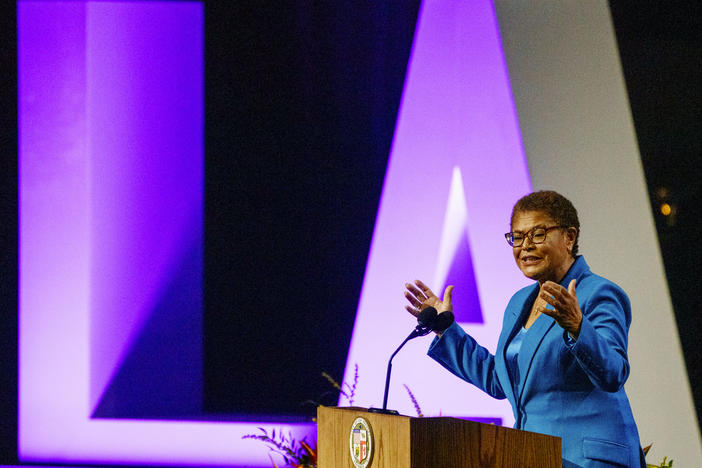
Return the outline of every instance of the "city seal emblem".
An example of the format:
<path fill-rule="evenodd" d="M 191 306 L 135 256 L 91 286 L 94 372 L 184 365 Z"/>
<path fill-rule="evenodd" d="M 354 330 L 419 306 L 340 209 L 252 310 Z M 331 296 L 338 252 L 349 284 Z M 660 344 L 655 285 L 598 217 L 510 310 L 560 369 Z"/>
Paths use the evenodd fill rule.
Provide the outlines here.
<path fill-rule="evenodd" d="M 373 454 L 373 436 L 370 424 L 366 419 L 359 417 L 353 421 L 350 433 L 349 444 L 351 458 L 356 468 L 364 468 L 368 467 L 372 460 Z"/>

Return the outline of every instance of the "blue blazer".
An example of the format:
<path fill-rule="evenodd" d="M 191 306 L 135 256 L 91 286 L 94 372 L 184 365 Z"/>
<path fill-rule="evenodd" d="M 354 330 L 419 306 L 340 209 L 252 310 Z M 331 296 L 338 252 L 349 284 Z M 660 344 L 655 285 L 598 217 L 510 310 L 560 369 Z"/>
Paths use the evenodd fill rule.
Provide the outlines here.
<path fill-rule="evenodd" d="M 539 291 L 538 283 L 520 290 L 510 300 L 504 315 L 503 326 L 494 356 L 455 323 L 430 345 L 428 354 L 451 372 L 498 399 L 508 398 L 516 418 L 515 428 L 562 437 L 563 468 L 600 467 L 640 467 L 643 457 L 636 425 L 623 386 L 629 374 L 627 351 L 628 331 L 631 320 L 631 309 L 627 295 L 616 284 L 592 273 L 583 257 L 579 256 L 561 282 L 566 289 L 572 279 L 576 279 L 576 292 L 583 317 L 581 329 L 577 341 L 573 341 L 554 319 L 542 313 L 526 332 L 517 360 L 521 382 L 515 395 L 506 362 L 505 353 L 507 345 L 524 324 Z"/>

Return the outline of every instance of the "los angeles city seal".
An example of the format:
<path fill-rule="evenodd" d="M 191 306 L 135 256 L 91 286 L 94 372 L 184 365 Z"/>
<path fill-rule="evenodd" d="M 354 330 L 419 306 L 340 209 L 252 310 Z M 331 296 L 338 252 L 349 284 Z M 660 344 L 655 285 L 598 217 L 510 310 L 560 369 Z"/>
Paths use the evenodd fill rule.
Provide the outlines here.
<path fill-rule="evenodd" d="M 370 424 L 366 419 L 359 417 L 353 421 L 350 433 L 349 445 L 351 458 L 356 468 L 366 468 L 372 460 L 373 452 L 373 436 Z"/>

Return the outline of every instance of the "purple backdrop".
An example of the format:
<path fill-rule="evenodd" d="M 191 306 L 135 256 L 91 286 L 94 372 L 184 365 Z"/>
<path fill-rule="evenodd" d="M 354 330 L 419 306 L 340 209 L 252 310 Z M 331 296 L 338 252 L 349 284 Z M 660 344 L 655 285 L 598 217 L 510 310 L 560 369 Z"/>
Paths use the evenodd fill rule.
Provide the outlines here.
<path fill-rule="evenodd" d="M 493 4 L 488 0 L 466 2 L 426 1 L 421 8 L 365 276 L 346 368 L 347 381 L 357 362 L 363 377 L 356 402 L 362 406 L 381 406 L 386 365 L 386 359 L 412 328 L 413 320 L 404 310 L 403 284 L 420 278 L 441 295 L 446 284 L 455 284 L 454 297 L 459 322 L 482 344 L 494 352 L 509 294 L 528 283 L 515 266 L 512 253 L 502 234 L 508 230 L 512 204 L 531 189 Z M 414 414 L 413 404 L 401 384 L 407 384 L 417 398 L 425 415 L 447 415 L 501 420 L 507 426 L 514 422 L 508 402 L 495 400 L 457 378 L 425 356 L 430 337 L 412 342 L 395 358 L 388 406 L 406 414 Z"/>
<path fill-rule="evenodd" d="M 269 466 L 267 451 L 259 442 L 240 439 L 260 426 L 293 431 L 297 438 L 314 433 L 314 426 L 252 423 L 218 423 L 189 420 L 201 410 L 201 348 L 203 172 L 203 11 L 200 2 L 86 2 L 22 1 L 18 3 L 20 164 L 20 236 L 19 457 L 28 461 Z M 403 313 L 402 283 L 420 276 L 440 291 L 447 282 L 457 282 L 455 299 L 468 311 L 458 317 L 483 344 L 494 347 L 507 292 L 525 284 L 502 237 L 512 202 L 530 189 L 493 7 L 489 0 L 469 2 L 429 1 L 422 5 L 348 360 L 349 369 L 359 363 L 363 377 L 356 404 L 379 405 L 386 359 L 412 323 Z M 396 361 L 391 406 L 411 415 L 410 399 L 400 397 L 401 383 L 408 383 L 429 415 L 441 413 L 510 422 L 510 409 L 458 383 L 424 356 L 427 342 L 409 347 Z"/>
<path fill-rule="evenodd" d="M 267 451 L 260 442 L 240 439 L 261 424 L 196 422 L 202 406 L 202 290 L 204 121 L 203 6 L 196 2 L 81 2 L 23 1 L 18 3 L 20 163 L 20 237 L 19 456 L 22 461 L 57 461 L 209 465 L 224 464 L 269 465 Z M 292 430 L 298 438 L 314 431 L 312 425 L 267 425 L 263 427 Z"/>

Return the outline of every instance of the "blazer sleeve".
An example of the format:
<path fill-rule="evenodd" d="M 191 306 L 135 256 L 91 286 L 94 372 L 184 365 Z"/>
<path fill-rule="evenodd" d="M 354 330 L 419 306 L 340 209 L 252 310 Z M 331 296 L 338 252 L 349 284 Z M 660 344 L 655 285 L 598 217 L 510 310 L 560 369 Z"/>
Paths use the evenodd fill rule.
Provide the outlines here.
<path fill-rule="evenodd" d="M 499 382 L 495 369 L 495 358 L 487 349 L 481 346 L 455 322 L 439 337 L 435 338 L 430 347 L 427 354 L 455 375 L 479 388 L 496 399 L 505 399 L 505 394 Z"/>
<path fill-rule="evenodd" d="M 590 380 L 594 385 L 608 392 L 616 392 L 623 386 L 628 377 L 630 369 L 627 353 L 628 331 L 631 319 L 631 313 L 629 300 L 625 293 L 614 284 L 607 283 L 598 288 L 595 294 L 591 295 L 581 307 L 583 317 L 580 334 L 576 340 L 572 340 L 564 331 L 564 337 L 566 345 Z"/>

